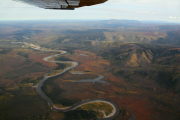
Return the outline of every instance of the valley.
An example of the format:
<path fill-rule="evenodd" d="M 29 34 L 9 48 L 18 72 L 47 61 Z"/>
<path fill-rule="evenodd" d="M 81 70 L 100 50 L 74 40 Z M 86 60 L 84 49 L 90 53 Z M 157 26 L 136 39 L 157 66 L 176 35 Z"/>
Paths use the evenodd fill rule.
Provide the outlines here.
<path fill-rule="evenodd" d="M 136 21 L 112 21 L 95 21 L 87 23 L 89 21 L 83 22 L 61 22 L 55 21 L 45 25 L 43 22 L 7 23 L 0 23 L 0 67 L 0 117 L 4 120 L 12 120 L 13 118 L 25 120 L 96 120 L 108 117 L 113 120 L 176 120 L 180 118 L 179 113 L 179 100 L 180 84 L 179 80 L 180 76 L 180 47 L 179 49 L 180 38 L 178 34 L 180 30 L 180 25 L 154 24 L 143 23 Z M 22 114 L 16 114 L 18 110 Z M 73 26 L 80 26 L 77 28 Z"/>

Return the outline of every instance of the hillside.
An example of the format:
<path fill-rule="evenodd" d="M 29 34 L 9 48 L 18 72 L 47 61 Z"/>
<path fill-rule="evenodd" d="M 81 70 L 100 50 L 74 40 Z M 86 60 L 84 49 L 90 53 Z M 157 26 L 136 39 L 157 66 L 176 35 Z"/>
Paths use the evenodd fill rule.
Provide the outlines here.
<path fill-rule="evenodd" d="M 113 67 L 112 70 L 113 70 L 115 74 L 122 76 L 129 79 L 135 79 L 141 77 L 142 80 L 146 75 L 146 79 L 155 80 L 159 85 L 169 89 L 174 89 L 172 90 L 179 91 L 180 89 L 179 85 L 180 71 L 180 66 L 179 62 L 180 58 L 180 50 L 176 48 L 158 46 L 154 45 L 140 44 L 124 44 L 119 46 L 106 48 L 106 49 L 101 51 L 101 55 L 112 62 Z"/>
<path fill-rule="evenodd" d="M 70 65 L 59 63 L 51 63 L 43 60 L 46 56 L 51 56 L 56 53 L 51 52 L 34 50 L 27 46 L 27 44 L 40 46 L 46 50 L 64 50 L 68 52 L 53 59 L 57 61 L 75 61 L 79 63 L 77 67 L 59 76 L 49 79 L 44 83 L 43 90 L 52 100 L 57 106 L 66 105 L 71 105 L 84 100 L 95 99 L 107 99 L 116 105 L 118 109 L 118 113 L 114 120 L 128 120 L 132 119 L 143 120 L 179 120 L 179 114 L 180 94 L 180 48 L 179 44 L 180 38 L 179 33 L 180 27 L 178 24 L 145 22 L 130 20 L 112 20 L 92 21 L 30 21 L 0 22 L 0 112 L 0 119 L 7 120 L 17 119 L 28 120 L 63 120 L 75 118 L 85 120 L 94 119 L 97 117 L 91 110 L 98 111 L 92 105 L 88 106 L 89 112 L 84 110 L 78 110 L 67 112 L 61 112 L 53 111 L 48 105 L 38 94 L 36 90 L 36 86 L 45 75 L 56 74 Z M 24 45 L 21 43 L 27 43 Z"/>

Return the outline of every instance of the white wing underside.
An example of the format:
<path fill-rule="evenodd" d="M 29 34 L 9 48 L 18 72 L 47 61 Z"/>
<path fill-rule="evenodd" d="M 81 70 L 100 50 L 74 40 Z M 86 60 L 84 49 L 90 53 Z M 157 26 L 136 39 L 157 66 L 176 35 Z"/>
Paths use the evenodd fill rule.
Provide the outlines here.
<path fill-rule="evenodd" d="M 31 4 L 32 4 L 39 7 L 49 9 L 65 9 L 69 6 L 70 6 L 74 7 L 79 6 L 80 2 L 80 0 L 18 0 L 21 1 L 25 2 Z"/>

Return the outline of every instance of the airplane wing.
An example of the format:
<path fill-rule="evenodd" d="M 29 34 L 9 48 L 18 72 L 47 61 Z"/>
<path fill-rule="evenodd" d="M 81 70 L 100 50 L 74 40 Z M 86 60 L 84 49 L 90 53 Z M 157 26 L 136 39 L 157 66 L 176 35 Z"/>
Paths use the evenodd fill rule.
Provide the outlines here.
<path fill-rule="evenodd" d="M 14 0 L 16 1 L 20 1 L 30 4 L 35 5 L 35 6 L 47 9 L 61 9 L 74 10 L 76 8 L 84 6 L 88 6 L 96 4 L 102 3 L 108 0 Z"/>

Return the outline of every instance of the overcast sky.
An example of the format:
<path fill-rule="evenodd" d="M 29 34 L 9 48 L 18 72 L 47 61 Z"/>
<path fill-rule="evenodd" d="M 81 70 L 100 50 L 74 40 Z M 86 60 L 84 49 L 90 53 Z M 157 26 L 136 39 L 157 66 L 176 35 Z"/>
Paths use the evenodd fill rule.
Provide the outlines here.
<path fill-rule="evenodd" d="M 109 0 L 108 2 L 98 5 L 87 7 L 80 8 L 73 10 L 75 11 L 59 10 L 49 10 L 41 8 L 39 8 L 26 4 L 20 2 L 16 2 L 12 0 L 0 0 L 0 20 L 39 20 L 43 19 L 47 20 L 52 19 L 101 19 L 123 19 L 144 20 L 156 20 L 165 21 L 180 22 L 180 0 Z"/>

